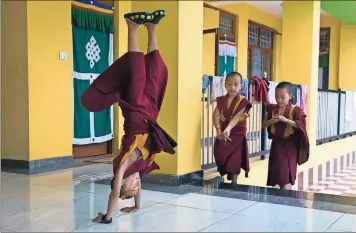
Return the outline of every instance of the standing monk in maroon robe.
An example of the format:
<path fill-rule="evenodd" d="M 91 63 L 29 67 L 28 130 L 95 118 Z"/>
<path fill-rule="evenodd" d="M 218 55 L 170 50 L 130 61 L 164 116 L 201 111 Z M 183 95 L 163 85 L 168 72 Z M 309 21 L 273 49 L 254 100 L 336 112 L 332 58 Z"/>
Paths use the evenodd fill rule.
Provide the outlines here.
<path fill-rule="evenodd" d="M 128 27 L 128 52 L 116 61 L 94 81 L 82 96 L 82 104 L 89 111 L 95 112 L 102 111 L 117 102 L 121 108 L 124 119 L 124 128 L 125 134 L 122 138 L 120 152 L 113 162 L 113 169 L 114 177 L 111 183 L 111 190 L 106 214 L 99 213 L 97 217 L 92 220 L 94 222 L 107 224 L 112 222 L 112 215 L 119 199 L 135 198 L 135 206 L 120 209 L 124 212 L 136 212 L 140 207 L 141 176 L 159 168 L 154 159 L 154 155 L 163 151 L 171 154 L 175 153 L 174 148 L 178 144 L 157 124 L 157 118 L 162 105 L 167 83 L 168 71 L 159 52 L 156 37 L 156 26 L 167 13 L 161 9 L 152 13 L 144 12 L 130 13 L 125 15 Z M 145 25 L 148 32 L 148 50 L 146 55 L 140 52 L 138 40 L 138 25 Z"/>
<path fill-rule="evenodd" d="M 246 120 L 249 116 L 248 113 L 252 106 L 248 100 L 239 94 L 242 83 L 242 76 L 237 72 L 232 72 L 227 75 L 225 82 L 225 86 L 228 94 L 217 98 L 217 105 L 213 114 L 213 123 L 217 132 L 217 138 L 214 144 L 214 155 L 217 167 L 218 170 L 221 176 L 227 175 L 228 180 L 232 180 L 232 184 L 236 186 L 239 173 L 240 175 L 241 167 L 245 172 L 245 176 L 248 177 L 249 167 L 248 148 L 246 134 L 247 130 L 246 125 Z"/>
<path fill-rule="evenodd" d="M 268 128 L 268 133 L 269 137 L 272 141 L 269 158 L 267 186 L 272 186 L 276 188 L 291 189 L 295 183 L 297 171 L 297 164 L 301 165 L 307 161 L 309 157 L 309 142 L 306 130 L 306 114 L 297 106 L 290 104 L 290 100 L 292 99 L 291 83 L 285 82 L 281 82 L 276 87 L 275 92 L 276 104 L 267 105 L 267 120 L 264 121 L 263 126 Z"/>

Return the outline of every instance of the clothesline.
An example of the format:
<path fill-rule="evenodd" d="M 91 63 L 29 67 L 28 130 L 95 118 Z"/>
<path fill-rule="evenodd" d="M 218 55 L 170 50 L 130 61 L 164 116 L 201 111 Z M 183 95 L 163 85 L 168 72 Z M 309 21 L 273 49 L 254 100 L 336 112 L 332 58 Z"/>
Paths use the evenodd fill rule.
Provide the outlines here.
<path fill-rule="evenodd" d="M 252 96 L 255 101 L 261 103 L 262 101 L 265 105 L 270 103 L 275 104 L 275 89 L 279 82 L 268 81 L 267 79 L 261 79 L 256 76 L 250 79 L 243 79 L 241 90 L 241 94 L 245 96 L 245 97 L 249 97 L 249 91 L 252 91 Z M 217 97 L 221 96 L 226 95 L 225 82 L 225 76 L 209 76 L 204 74 L 202 82 L 202 90 L 203 94 L 205 94 L 210 85 L 210 92 L 208 104 L 213 103 Z M 293 97 L 291 103 L 296 105 L 300 107 L 305 110 L 307 98 L 307 86 L 303 85 L 296 84 L 292 84 L 292 89 Z M 249 88 L 249 85 L 253 85 L 253 89 Z"/>

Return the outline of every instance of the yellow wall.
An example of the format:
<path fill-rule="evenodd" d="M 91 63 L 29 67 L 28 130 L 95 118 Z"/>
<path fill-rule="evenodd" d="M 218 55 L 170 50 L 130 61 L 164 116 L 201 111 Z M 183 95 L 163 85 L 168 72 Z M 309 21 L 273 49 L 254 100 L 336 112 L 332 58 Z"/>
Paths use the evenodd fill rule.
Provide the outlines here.
<path fill-rule="evenodd" d="M 201 162 L 200 148 L 201 116 L 200 105 L 201 107 L 201 87 L 202 83 L 201 78 L 193 78 L 196 77 L 201 77 L 201 71 L 203 66 L 202 55 L 202 51 L 203 47 L 201 41 L 203 41 L 203 2 L 199 1 L 179 1 L 179 26 L 178 45 L 179 51 L 178 62 L 179 66 L 178 73 L 178 138 L 179 145 L 178 152 L 178 175 L 185 174 L 194 171 L 200 170 Z M 188 38 L 195 38 L 193 42 Z"/>
<path fill-rule="evenodd" d="M 71 1 L 32 1 L 28 2 L 4 2 L 2 16 L 2 49 L 3 64 L 2 75 L 3 84 L 2 103 L 2 126 L 3 142 L 2 157 L 7 158 L 25 160 L 33 160 L 72 155 L 72 81 L 71 77 L 72 65 L 71 8 Z M 67 60 L 59 60 L 59 51 L 68 52 Z"/>
<path fill-rule="evenodd" d="M 316 1 L 307 1 L 289 2 L 285 1 L 283 4 L 283 30 L 282 35 L 283 39 L 282 46 L 282 57 L 283 61 L 282 66 L 282 77 L 285 81 L 289 81 L 293 83 L 297 83 L 308 86 L 308 97 L 306 115 L 307 113 L 307 129 L 309 136 L 312 152 L 316 145 L 317 113 L 317 105 L 318 97 L 317 93 L 318 81 L 319 40 L 320 22 L 320 2 Z M 304 69 L 296 69 L 295 64 L 295 58 L 298 57 L 298 66 Z M 299 36 L 298 40 L 295 39 L 295 33 L 298 32 Z M 298 16 L 303 15 L 303 17 Z"/>
<path fill-rule="evenodd" d="M 330 28 L 330 41 L 329 62 L 329 89 L 335 90 L 338 89 L 339 77 L 339 62 L 340 40 L 340 36 L 341 22 L 330 15 L 322 15 L 320 19 L 320 27 Z"/>
<path fill-rule="evenodd" d="M 162 109 L 158 120 L 171 136 L 177 140 L 178 144 L 177 152 L 174 156 L 163 153 L 157 157 L 157 161 L 161 168 L 158 173 L 178 175 L 198 170 L 200 169 L 200 143 L 199 143 L 201 132 L 200 124 L 201 108 L 201 91 L 202 59 L 203 3 L 198 1 L 192 1 L 188 2 L 182 1 L 154 1 L 150 2 L 140 1 L 132 1 L 132 11 L 153 11 L 157 9 L 163 9 L 167 12 L 167 16 L 162 21 L 158 28 L 157 35 L 160 51 L 169 71 L 169 77 L 167 90 Z M 141 50 L 145 51 L 147 47 L 147 33 L 143 27 L 139 32 Z"/>
<path fill-rule="evenodd" d="M 153 11 L 157 9 L 164 9 L 168 15 L 160 22 L 157 32 L 157 36 L 160 52 L 168 68 L 169 73 L 166 94 L 158 120 L 162 127 L 175 139 L 177 139 L 178 133 L 177 125 L 178 109 L 178 101 L 177 97 L 178 93 L 178 63 L 177 59 L 178 51 L 178 19 L 179 11 L 178 13 L 179 6 L 178 2 L 170 1 L 172 2 L 164 1 L 160 2 L 156 1 L 149 2 L 139 1 L 132 1 L 132 11 Z M 172 155 L 162 154 L 156 157 L 157 162 L 162 168 L 157 172 L 167 174 L 177 174 L 177 155 Z M 142 52 L 145 52 L 147 48 L 147 35 L 145 28 L 141 27 L 139 33 L 139 40 Z"/>
<path fill-rule="evenodd" d="M 203 17 L 204 17 L 203 22 L 203 29 L 205 30 L 210 29 L 214 29 L 219 27 L 219 12 L 220 11 L 205 7 L 204 6 Z"/>
<path fill-rule="evenodd" d="M 29 101 L 29 129 L 30 151 L 30 160 L 42 159 L 63 156 L 68 156 L 72 155 L 72 134 L 73 130 L 72 103 L 72 40 L 71 17 L 71 1 L 28 1 L 27 6 L 28 48 L 28 79 Z M 67 60 L 59 60 L 59 51 L 67 52 Z"/>
<path fill-rule="evenodd" d="M 340 48 L 339 71 L 339 80 L 341 89 L 355 91 L 356 89 L 356 79 L 354 78 L 356 59 L 356 25 L 341 25 Z"/>
<path fill-rule="evenodd" d="M 5 1 L 1 3 L 1 58 L 1 95 L 1 137 L 2 141 L 1 154 L 2 158 L 22 160 L 28 160 L 29 141 L 28 140 L 29 135 L 28 108 L 28 82 L 27 77 L 28 73 L 27 64 L 28 60 L 27 53 L 27 32 L 26 15 L 27 17 L 26 1 Z"/>
<path fill-rule="evenodd" d="M 236 29 L 237 37 L 237 69 L 245 78 L 247 75 L 247 70 L 248 48 L 248 21 L 252 21 L 266 26 L 274 29 L 280 33 L 282 29 L 282 19 L 274 15 L 261 10 L 253 6 L 246 3 L 240 3 L 238 4 L 230 4 L 218 6 L 218 8 L 225 11 L 238 16 L 237 19 Z M 281 66 L 277 63 L 273 65 L 273 73 L 277 75 L 277 76 L 274 76 L 274 80 L 279 74 L 280 71 L 276 70 Z M 275 61 L 280 61 L 280 58 L 276 58 L 281 54 L 279 53 L 275 53 Z M 278 48 L 281 42 L 280 40 L 276 40 L 275 46 Z"/>
<path fill-rule="evenodd" d="M 131 1 L 114 1 L 114 25 L 115 29 L 114 36 L 114 60 L 118 59 L 121 56 L 127 52 L 127 45 L 128 41 L 126 20 L 124 18 L 124 14 L 131 12 L 131 8 L 132 6 Z M 116 103 L 114 106 L 114 131 L 113 148 L 113 152 L 117 154 L 120 148 L 121 138 L 124 134 L 123 127 L 124 118 L 123 118 L 121 110 Z"/>

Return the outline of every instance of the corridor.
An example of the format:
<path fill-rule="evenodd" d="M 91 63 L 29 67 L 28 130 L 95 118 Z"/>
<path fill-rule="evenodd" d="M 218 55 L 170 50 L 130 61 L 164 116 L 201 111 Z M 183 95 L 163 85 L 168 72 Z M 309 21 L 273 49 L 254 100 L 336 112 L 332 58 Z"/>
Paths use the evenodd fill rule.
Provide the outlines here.
<path fill-rule="evenodd" d="M 221 184 L 209 182 L 174 187 L 162 186 L 144 183 L 142 198 L 142 208 L 139 212 L 131 214 L 115 213 L 112 225 L 91 224 L 90 220 L 99 212 L 105 212 L 110 188 L 109 183 L 111 166 L 104 164 L 96 164 L 76 168 L 30 176 L 3 172 L 1 176 L 1 232 L 141 232 L 145 231 L 172 232 L 248 232 L 252 231 L 265 232 L 295 232 L 300 231 L 331 232 L 356 231 L 354 223 L 356 219 L 356 207 L 353 198 L 303 192 L 283 192 L 262 187 L 242 186 L 232 190 L 227 184 Z M 119 201 L 120 208 L 130 205 L 133 200 Z"/>

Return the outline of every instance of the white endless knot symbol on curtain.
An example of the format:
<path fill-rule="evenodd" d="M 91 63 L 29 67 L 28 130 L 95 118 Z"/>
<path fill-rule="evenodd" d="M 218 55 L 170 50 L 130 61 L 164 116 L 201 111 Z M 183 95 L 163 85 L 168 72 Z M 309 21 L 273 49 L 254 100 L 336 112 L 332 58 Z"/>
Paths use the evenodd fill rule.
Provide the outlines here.
<path fill-rule="evenodd" d="M 101 51 L 97 43 L 97 42 L 93 36 L 92 36 L 88 42 L 87 41 L 86 48 L 86 57 L 89 61 L 90 63 L 90 67 L 92 70 L 93 66 L 94 68 L 95 62 L 98 62 L 100 59 L 100 55 L 99 55 Z"/>

